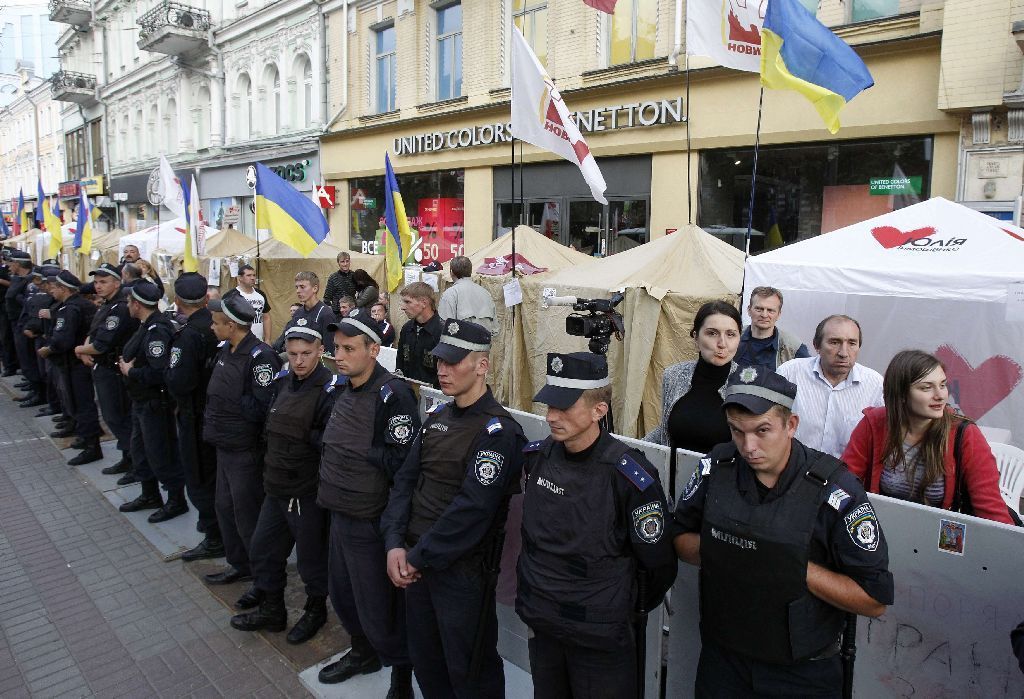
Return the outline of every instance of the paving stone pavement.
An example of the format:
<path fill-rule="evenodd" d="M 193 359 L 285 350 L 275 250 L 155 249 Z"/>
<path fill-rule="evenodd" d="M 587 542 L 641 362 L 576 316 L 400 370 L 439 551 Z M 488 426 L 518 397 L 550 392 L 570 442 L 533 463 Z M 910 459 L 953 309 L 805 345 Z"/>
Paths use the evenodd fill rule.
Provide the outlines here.
<path fill-rule="evenodd" d="M 30 417 L 34 410 L 21 410 L 0 390 L 0 697 L 282 697 L 309 697 L 295 673 L 273 648 L 257 635 L 236 631 L 228 625 L 232 613 L 177 561 L 164 563 L 159 552 L 74 469 L 68 466 L 55 446 Z"/>

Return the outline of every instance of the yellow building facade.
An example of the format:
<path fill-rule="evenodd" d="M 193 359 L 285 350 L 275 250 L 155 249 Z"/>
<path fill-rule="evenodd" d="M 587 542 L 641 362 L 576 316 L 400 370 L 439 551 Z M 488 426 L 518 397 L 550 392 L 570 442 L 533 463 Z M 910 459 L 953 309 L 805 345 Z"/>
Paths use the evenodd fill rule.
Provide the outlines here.
<path fill-rule="evenodd" d="M 337 206 L 329 214 L 335 244 L 356 250 L 379 253 L 384 154 L 390 153 L 409 217 L 422 236 L 422 262 L 479 248 L 522 219 L 545 234 L 591 254 L 608 255 L 672 232 L 691 221 L 741 247 L 747 222 L 760 89 L 758 75 L 723 68 L 704 58 L 685 55 L 685 1 L 619 0 L 615 16 L 603 14 L 576 0 L 468 0 L 461 3 L 393 0 L 382 2 L 334 3 L 328 16 L 330 127 L 321 140 L 322 181 L 337 188 Z M 960 200 L 1004 218 L 1018 215 L 1024 157 L 1024 93 L 1017 102 L 1024 65 L 1014 34 L 1014 22 L 1024 18 L 1024 1 L 953 3 L 900 0 L 822 0 L 816 15 L 857 50 L 876 82 L 844 109 L 839 134 L 829 134 L 811 105 L 794 92 L 764 91 L 751 250 L 773 246 L 774 227 L 786 243 L 826 232 L 930 196 Z M 509 26 L 520 25 L 571 109 L 608 183 L 608 206 L 593 201 L 577 168 L 531 146 L 509 142 Z"/>

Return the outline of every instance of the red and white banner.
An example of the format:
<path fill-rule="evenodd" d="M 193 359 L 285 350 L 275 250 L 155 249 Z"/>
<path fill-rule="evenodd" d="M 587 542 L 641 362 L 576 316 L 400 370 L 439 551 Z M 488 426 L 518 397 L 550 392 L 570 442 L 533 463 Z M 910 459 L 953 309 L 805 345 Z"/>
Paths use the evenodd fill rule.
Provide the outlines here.
<path fill-rule="evenodd" d="M 707 56 L 724 66 L 740 70 L 759 73 L 761 56 L 761 31 L 768 0 L 689 0 L 686 9 L 686 52 L 690 55 Z"/>
<path fill-rule="evenodd" d="M 602 173 L 575 123 L 571 120 L 569 111 L 552 81 L 543 68 L 518 28 L 512 26 L 512 78 L 511 123 L 513 136 L 544 150 L 550 151 L 579 166 L 594 199 L 603 204 L 608 204 L 604 194 L 606 186 Z"/>
<path fill-rule="evenodd" d="M 617 0 L 583 0 L 585 4 L 596 9 L 610 14 L 614 13 Z"/>

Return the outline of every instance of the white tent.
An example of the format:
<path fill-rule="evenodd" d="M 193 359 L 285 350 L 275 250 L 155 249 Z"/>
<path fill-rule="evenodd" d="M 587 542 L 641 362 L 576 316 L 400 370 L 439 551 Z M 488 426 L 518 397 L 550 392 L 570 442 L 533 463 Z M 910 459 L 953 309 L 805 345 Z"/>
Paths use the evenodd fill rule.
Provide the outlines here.
<path fill-rule="evenodd" d="M 810 346 L 816 324 L 828 314 L 843 313 L 859 320 L 864 334 L 859 361 L 883 373 L 894 352 L 911 347 L 938 354 L 946 365 L 952 399 L 968 416 L 984 425 L 1012 430 L 1015 442 L 1024 441 L 1024 388 L 1020 387 L 1024 359 L 1024 230 L 941 198 L 936 198 L 749 259 L 746 265 L 744 300 L 754 286 L 771 285 L 783 291 L 785 300 L 780 326 L 802 338 Z"/>
<path fill-rule="evenodd" d="M 159 250 L 173 255 L 184 253 L 185 237 L 184 233 L 186 226 L 184 219 L 177 218 L 159 222 L 159 226 L 152 226 L 132 234 L 125 235 L 120 238 L 118 245 L 118 258 L 122 257 L 125 246 L 130 244 L 138 247 L 142 259 L 151 260 L 152 254 Z M 206 227 L 207 240 L 219 231 Z"/>

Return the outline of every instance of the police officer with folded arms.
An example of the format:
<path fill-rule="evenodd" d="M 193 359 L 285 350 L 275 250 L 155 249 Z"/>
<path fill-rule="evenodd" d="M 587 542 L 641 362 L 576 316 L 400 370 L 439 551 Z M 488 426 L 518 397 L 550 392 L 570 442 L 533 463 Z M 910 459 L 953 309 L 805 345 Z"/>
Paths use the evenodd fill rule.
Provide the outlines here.
<path fill-rule="evenodd" d="M 140 322 L 140 326 L 124 347 L 118 366 L 127 383 L 127 389 L 132 401 L 132 422 L 131 445 L 133 474 L 141 482 L 142 492 L 136 499 L 120 505 L 121 512 L 132 512 L 155 508 L 148 518 L 149 523 L 161 523 L 189 511 L 184 493 L 185 481 L 178 450 L 174 422 L 173 403 L 167 391 L 163 376 L 169 361 L 171 343 L 175 332 L 172 321 L 157 308 L 162 292 L 154 283 L 142 279 L 131 287 L 128 305 L 131 316 Z M 160 483 L 168 491 L 166 503 L 160 493 Z"/>
<path fill-rule="evenodd" d="M 84 341 L 96 310 L 95 306 L 79 294 L 80 280 L 67 270 L 61 270 L 52 286 L 52 296 L 60 304 L 56 311 L 52 333 L 49 343 L 38 350 L 38 355 L 50 361 L 61 373 L 67 399 L 72 411 L 78 441 L 73 445 L 83 450 L 69 461 L 69 465 L 82 465 L 102 459 L 100 440 L 101 431 L 90 370 L 75 357 L 74 349 Z"/>
<path fill-rule="evenodd" d="M 335 358 L 339 372 L 349 380 L 340 389 L 323 441 L 318 502 L 330 512 L 330 591 L 332 603 L 352 641 L 351 652 L 320 670 L 319 681 L 326 684 L 340 683 L 356 675 L 376 672 L 384 665 L 392 666 L 389 699 L 412 699 L 411 666 L 405 632 L 404 595 L 387 578 L 385 544 L 380 532 L 380 516 L 386 505 L 395 474 L 403 463 L 420 428 L 416 398 L 406 382 L 387 371 L 377 360 L 382 339 L 382 328 L 367 309 L 361 307 L 328 328 L 335 333 Z"/>
<path fill-rule="evenodd" d="M 212 329 L 221 343 L 208 386 L 203 433 L 203 438 L 215 445 L 217 465 L 215 506 L 228 566 L 224 571 L 204 576 L 211 586 L 251 580 L 251 541 L 264 499 L 262 434 L 273 395 L 272 381 L 281 367 L 281 360 L 271 347 L 254 336 L 249 329 L 257 312 L 240 294 L 228 298 L 213 300 L 208 305 L 213 315 Z M 240 609 L 252 608 L 259 603 L 258 591 L 252 588 L 239 599 Z"/>
<path fill-rule="evenodd" d="M 138 329 L 139 321 L 131 316 L 128 307 L 128 301 L 122 292 L 120 275 L 115 265 L 104 263 L 98 268 L 90 272 L 96 292 L 104 301 L 96 311 L 86 342 L 75 348 L 76 357 L 86 366 L 91 368 L 99 407 L 105 423 L 116 439 L 116 447 L 121 453 L 121 458 L 117 463 L 102 470 L 104 474 L 110 475 L 128 473 L 131 469 L 130 447 L 132 426 L 131 405 L 124 379 L 119 370 L 117 363 L 125 345 Z"/>
<path fill-rule="evenodd" d="M 292 327 L 284 333 L 288 367 L 279 372 L 273 384 L 273 396 L 266 423 L 263 479 L 265 495 L 250 545 L 250 560 L 258 609 L 235 616 L 231 621 L 232 627 L 245 631 L 265 630 L 282 631 L 287 627 L 287 612 L 284 602 L 287 559 L 295 548 L 298 573 L 305 586 L 306 598 L 304 613 L 285 638 L 290 644 L 301 644 L 311 639 L 327 621 L 329 514 L 317 504 L 321 442 L 335 399 L 338 379 L 320 360 L 323 346 L 319 331 L 306 327 Z"/>
<path fill-rule="evenodd" d="M 202 424 L 207 397 L 207 389 L 218 348 L 218 341 L 212 329 L 212 315 L 207 306 L 207 279 L 196 273 L 186 273 L 179 276 L 174 283 L 175 301 L 178 313 L 185 317 L 185 323 L 177 330 L 172 343 L 164 380 L 176 406 L 175 418 L 179 451 L 188 497 L 198 514 L 198 529 L 205 536 L 198 545 L 182 554 L 182 560 L 189 561 L 224 556 L 224 550 L 215 508 L 216 451 L 214 446 L 203 439 Z"/>
<path fill-rule="evenodd" d="M 504 697 L 504 668 L 496 650 L 497 626 L 494 592 L 509 499 L 519 488 L 524 439 L 522 429 L 493 396 L 487 384 L 491 332 L 474 322 L 446 320 L 441 338 L 434 350 L 441 390 L 454 400 L 430 414 L 399 473 L 380 523 L 388 551 L 388 574 L 394 584 L 405 589 L 408 643 L 416 677 L 424 697 Z"/>
<path fill-rule="evenodd" d="M 551 436 L 524 447 L 526 475 L 523 500 L 522 549 L 518 561 L 517 612 L 533 633 L 529 640 L 530 662 L 536 698 L 625 699 L 637 695 L 637 655 L 634 610 L 655 608 L 674 581 L 678 567 L 671 536 L 666 531 L 668 508 L 657 471 L 641 453 L 613 437 L 602 425 L 611 405 L 611 390 L 605 356 L 583 352 L 548 355 L 546 384 L 533 399 L 546 405 Z M 637 571 L 646 577 L 642 587 L 637 584 Z"/>
<path fill-rule="evenodd" d="M 32 348 L 40 378 L 40 396 L 45 402 L 36 415 L 38 417 L 55 414 L 46 403 L 55 403 L 56 385 L 52 380 L 50 362 L 38 355 L 38 350 L 48 342 L 47 326 L 50 307 L 56 302 L 50 293 L 51 283 L 48 279 L 49 275 L 55 279 L 60 270 L 58 266 L 44 265 L 34 268 L 32 275 L 31 292 L 27 298 L 24 309 L 25 320 L 23 326 L 23 333 L 32 339 Z"/>
<path fill-rule="evenodd" d="M 751 366 L 735 373 L 726 385 L 723 406 L 733 442 L 717 445 L 699 463 L 679 499 L 675 514 L 679 533 L 674 542 L 680 559 L 700 567 L 701 651 L 694 694 L 699 697 L 774 696 L 806 695 L 840 697 L 843 689 L 843 666 L 839 653 L 846 614 L 878 617 L 893 600 L 893 579 L 888 570 L 887 546 L 879 522 L 861 485 L 836 458 L 807 447 L 794 438 L 800 418 L 791 411 L 797 387 L 774 372 Z"/>

